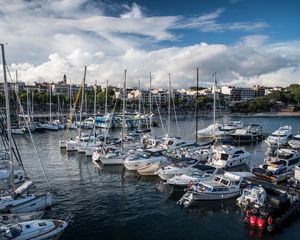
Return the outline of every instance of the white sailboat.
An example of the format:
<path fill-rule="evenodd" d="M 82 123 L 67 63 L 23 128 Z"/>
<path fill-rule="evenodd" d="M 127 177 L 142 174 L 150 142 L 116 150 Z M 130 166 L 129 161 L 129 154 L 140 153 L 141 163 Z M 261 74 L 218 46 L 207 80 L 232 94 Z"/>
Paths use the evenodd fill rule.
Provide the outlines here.
<path fill-rule="evenodd" d="M 59 239 L 59 238 L 68 225 L 68 223 L 61 220 L 43 219 L 41 220 L 35 220 L 22 222 L 15 224 L 9 224 L 4 226 L 0 226 L 0 239 L 23 240 L 35 239 L 38 240 L 55 239 Z"/>
<path fill-rule="evenodd" d="M 43 129 L 53 131 L 57 131 L 59 129 L 57 124 L 54 124 L 52 121 L 52 112 L 51 105 L 52 99 L 51 101 L 52 92 L 52 88 L 50 83 L 49 86 L 49 121 L 45 123 L 42 123 L 41 126 Z"/>
<path fill-rule="evenodd" d="M 5 57 L 4 46 L 5 45 L 1 44 L 2 56 L 3 67 L 4 81 L 4 86 L 6 109 L 7 135 L 8 137 L 8 145 L 9 165 L 11 174 L 9 179 L 10 193 L 4 196 L 0 196 L 0 212 L 13 213 L 20 213 L 31 212 L 35 211 L 42 210 L 52 205 L 52 194 L 48 193 L 39 195 L 32 194 L 28 194 L 28 190 L 31 185 L 32 187 L 32 181 L 26 180 L 21 186 L 16 189 L 15 187 L 14 172 L 13 158 L 12 143 L 13 145 L 11 129 L 10 111 L 10 107 L 8 91 L 6 71 L 6 66 Z"/>
<path fill-rule="evenodd" d="M 87 68 L 85 65 L 84 72 L 84 76 L 82 85 L 81 100 L 80 107 L 79 122 L 79 126 L 78 130 L 79 132 L 78 137 L 78 141 L 77 139 L 73 140 L 74 139 L 69 140 L 66 144 L 66 149 L 68 152 L 77 151 L 77 147 L 80 143 L 82 131 L 81 132 L 82 118 L 82 111 L 84 99 L 85 86 L 86 74 Z"/>

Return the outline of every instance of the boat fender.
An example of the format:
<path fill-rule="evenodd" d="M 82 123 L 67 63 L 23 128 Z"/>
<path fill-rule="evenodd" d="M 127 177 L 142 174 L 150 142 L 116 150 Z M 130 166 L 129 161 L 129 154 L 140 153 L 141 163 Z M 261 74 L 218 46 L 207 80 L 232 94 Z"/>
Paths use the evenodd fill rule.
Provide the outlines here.
<path fill-rule="evenodd" d="M 250 215 L 249 222 L 251 226 L 255 226 L 257 221 L 257 217 L 254 215 Z"/>
<path fill-rule="evenodd" d="M 268 224 L 271 225 L 272 225 L 273 221 L 272 217 L 270 215 L 268 218 Z"/>
<path fill-rule="evenodd" d="M 266 226 L 266 219 L 262 218 L 257 218 L 256 226 L 260 229 L 264 229 Z"/>
<path fill-rule="evenodd" d="M 192 187 L 194 184 L 193 180 L 190 180 L 189 187 Z"/>

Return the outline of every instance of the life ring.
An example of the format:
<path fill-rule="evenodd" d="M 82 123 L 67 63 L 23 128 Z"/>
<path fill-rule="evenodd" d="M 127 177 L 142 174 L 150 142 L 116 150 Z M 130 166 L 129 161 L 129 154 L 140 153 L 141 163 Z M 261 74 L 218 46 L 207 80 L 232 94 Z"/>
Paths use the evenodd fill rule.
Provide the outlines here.
<path fill-rule="evenodd" d="M 201 186 L 200 189 L 201 192 L 204 192 L 205 191 L 205 187 L 203 186 Z"/>

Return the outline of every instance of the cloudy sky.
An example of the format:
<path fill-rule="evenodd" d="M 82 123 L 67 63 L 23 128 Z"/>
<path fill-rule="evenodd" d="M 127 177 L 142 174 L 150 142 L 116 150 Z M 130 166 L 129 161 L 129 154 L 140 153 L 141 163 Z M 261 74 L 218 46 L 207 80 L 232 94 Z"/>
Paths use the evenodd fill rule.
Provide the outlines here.
<path fill-rule="evenodd" d="M 186 88 L 196 84 L 196 68 L 199 68 L 200 83 L 203 87 L 212 85 L 212 73 L 217 72 L 217 78 L 220 85 L 248 86 L 255 84 L 270 86 L 286 86 L 292 83 L 300 83 L 300 16 L 300 0 L 274 0 L 270 1 L 252 0 L 159 0 L 115 1 L 109 0 L 0 0 L 0 43 L 8 43 L 5 47 L 7 64 L 11 71 L 18 70 L 20 80 L 27 82 L 41 81 L 54 82 L 61 81 L 64 73 L 70 81 L 80 83 L 83 77 L 83 68 L 87 66 L 87 82 L 103 84 L 108 80 L 111 85 L 121 86 L 124 70 L 127 69 L 128 86 L 136 86 L 139 79 L 142 86 L 149 86 L 149 73 L 152 73 L 153 87 L 166 87 L 168 83 L 168 73 L 171 73 L 171 80 L 173 88 Z"/>

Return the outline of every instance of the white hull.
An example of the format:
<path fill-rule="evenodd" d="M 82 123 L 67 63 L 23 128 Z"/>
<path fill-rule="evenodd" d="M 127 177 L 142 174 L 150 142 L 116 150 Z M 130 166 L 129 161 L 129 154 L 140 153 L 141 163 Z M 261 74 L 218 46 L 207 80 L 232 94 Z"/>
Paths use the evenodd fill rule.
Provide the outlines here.
<path fill-rule="evenodd" d="M 1 239 L 27 240 L 31 239 L 38 240 L 59 239 L 59 238 L 65 229 L 68 225 L 68 223 L 64 221 L 58 220 L 49 220 L 43 219 L 41 220 L 37 220 L 21 222 L 19 224 L 11 225 L 4 226 L 0 236 Z M 18 231 L 18 234 L 17 234 L 12 231 Z M 14 233 L 17 236 L 13 236 Z"/>
<path fill-rule="evenodd" d="M 58 131 L 58 129 L 59 129 L 57 125 L 47 124 L 41 124 L 41 127 L 46 130 L 54 131 Z"/>
<path fill-rule="evenodd" d="M 193 192 L 193 200 L 197 201 L 208 200 L 218 200 L 227 199 L 239 196 L 240 194 L 240 190 L 236 190 L 236 191 L 224 193 L 223 194 L 217 193 L 209 193 Z"/>
<path fill-rule="evenodd" d="M 143 167 L 137 169 L 137 171 L 140 175 L 144 175 L 151 176 L 155 175 L 155 173 L 161 166 L 161 162 L 159 161 L 160 162 L 150 163 L 150 164 Z"/>
<path fill-rule="evenodd" d="M 71 141 L 73 140 L 69 141 L 66 143 L 66 149 L 68 152 L 77 151 L 78 143 L 77 141 Z"/>
<path fill-rule="evenodd" d="M 41 195 L 28 195 L 24 198 L 10 199 L 6 197 L 1 198 L 0 203 L 0 212 L 20 213 L 24 213 L 38 211 L 43 210 L 46 208 L 51 206 L 53 201 L 52 194 L 48 193 L 47 194 Z"/>

